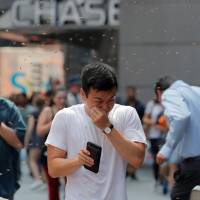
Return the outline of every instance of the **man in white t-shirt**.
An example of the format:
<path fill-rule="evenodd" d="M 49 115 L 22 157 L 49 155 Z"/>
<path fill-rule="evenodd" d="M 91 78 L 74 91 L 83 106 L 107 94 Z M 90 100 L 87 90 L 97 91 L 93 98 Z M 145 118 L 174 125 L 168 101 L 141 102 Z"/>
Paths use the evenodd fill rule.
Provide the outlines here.
<path fill-rule="evenodd" d="M 113 68 L 103 63 L 94 63 L 84 66 L 81 76 L 82 86 L 80 93 L 84 104 L 76 105 L 62 110 L 57 113 L 52 123 L 51 129 L 46 142 L 48 150 L 48 162 L 49 174 L 53 177 L 58 177 L 67 176 L 67 181 L 65 193 L 65 200 L 127 200 L 125 177 L 127 163 L 130 163 L 135 169 L 142 165 L 144 158 L 146 140 L 140 120 L 134 108 L 127 106 L 123 106 L 115 103 L 115 99 L 117 87 L 117 80 Z M 87 142 L 92 142 L 102 148 L 98 173 L 95 173 L 85 168 L 84 165 L 90 167 L 96 164 L 90 155 L 90 152 L 86 148 Z"/>

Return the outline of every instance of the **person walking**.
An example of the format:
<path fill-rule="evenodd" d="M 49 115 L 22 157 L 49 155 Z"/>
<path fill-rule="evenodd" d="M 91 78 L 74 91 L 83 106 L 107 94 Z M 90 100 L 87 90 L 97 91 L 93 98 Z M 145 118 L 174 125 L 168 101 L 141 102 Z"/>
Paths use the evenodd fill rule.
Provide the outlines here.
<path fill-rule="evenodd" d="M 175 183 L 171 192 L 171 199 L 174 200 L 178 199 L 183 200 L 189 200 L 191 191 L 193 187 L 200 184 L 200 145 L 199 147 L 200 139 L 200 125 L 199 121 L 200 113 L 200 87 L 191 86 L 185 82 L 181 80 L 176 80 L 169 76 L 166 76 L 161 78 L 156 82 L 155 89 L 156 94 L 161 101 L 165 109 L 165 116 L 167 117 L 169 125 L 169 130 L 167 135 L 166 142 L 161 149 L 157 155 L 157 160 L 158 164 L 162 164 L 164 162 L 170 157 L 178 144 L 178 148 L 177 150 L 182 159 L 180 163 L 180 168 L 174 173 Z"/>
<path fill-rule="evenodd" d="M 37 125 L 36 130 L 37 135 L 41 137 L 47 137 L 49 133 L 50 128 L 52 123 L 52 121 L 55 115 L 58 111 L 66 106 L 67 98 L 67 96 L 65 88 L 61 87 L 60 86 L 53 94 L 52 105 L 48 106 L 45 107 L 40 114 L 39 117 Z M 47 165 L 47 149 L 43 142 L 43 145 L 41 154 L 41 163 L 45 173 L 47 181 L 48 187 L 48 199 L 51 200 L 59 200 L 59 179 L 57 178 L 53 178 L 49 176 L 49 171 Z"/>
<path fill-rule="evenodd" d="M 124 105 L 129 106 L 131 106 L 135 108 L 141 121 L 141 123 L 144 115 L 145 107 L 141 101 L 137 98 L 137 88 L 135 86 L 129 85 L 130 86 L 126 86 L 125 91 L 125 100 Z M 137 180 L 138 180 L 138 178 L 136 174 L 136 170 L 129 164 L 128 163 L 127 170 L 127 174 L 126 172 L 127 178 L 129 175 L 132 179 Z"/>
<path fill-rule="evenodd" d="M 150 152 L 152 156 L 153 160 L 152 166 L 155 183 L 156 188 L 159 184 L 160 180 L 160 171 L 159 166 L 156 161 L 156 156 L 158 152 L 160 147 L 163 143 L 165 135 L 162 132 L 158 126 L 158 122 L 157 124 L 159 118 L 163 112 L 163 107 L 157 98 L 154 99 L 149 101 L 146 106 L 145 113 L 143 119 L 143 124 L 146 134 L 147 137 L 150 143 Z"/>
<path fill-rule="evenodd" d="M 16 190 L 19 189 L 19 182 L 18 184 L 19 176 L 19 151 L 23 148 L 23 144 L 25 132 L 25 124 L 19 111 L 15 104 L 9 100 L 5 98 L 0 97 L 0 197 L 8 199 L 13 200 Z"/>
<path fill-rule="evenodd" d="M 82 86 L 80 93 L 84 104 L 76 105 L 63 109 L 56 114 L 51 126 L 50 132 L 46 141 L 48 152 L 48 167 L 50 176 L 55 177 L 67 176 L 67 180 L 65 192 L 65 200 L 94 200 L 117 199 L 127 199 L 125 178 L 127 163 L 130 163 L 135 169 L 142 165 L 144 159 L 146 139 L 142 127 L 140 120 L 136 111 L 133 107 L 115 104 L 115 99 L 117 88 L 117 82 L 116 75 L 113 68 L 104 63 L 93 63 L 85 66 L 82 70 L 81 76 Z"/>
<path fill-rule="evenodd" d="M 41 112 L 44 106 L 45 102 L 43 97 L 39 94 L 37 94 L 34 98 L 34 103 L 32 106 L 33 110 L 29 115 L 27 123 L 27 128 L 25 136 L 24 146 L 28 153 L 27 152 L 28 157 L 27 158 L 30 168 L 30 172 L 34 181 L 30 186 L 31 189 L 35 189 L 40 188 L 44 184 L 42 179 L 41 172 L 40 162 L 42 146 L 44 143 L 44 138 L 37 135 L 36 130 L 38 119 Z"/>

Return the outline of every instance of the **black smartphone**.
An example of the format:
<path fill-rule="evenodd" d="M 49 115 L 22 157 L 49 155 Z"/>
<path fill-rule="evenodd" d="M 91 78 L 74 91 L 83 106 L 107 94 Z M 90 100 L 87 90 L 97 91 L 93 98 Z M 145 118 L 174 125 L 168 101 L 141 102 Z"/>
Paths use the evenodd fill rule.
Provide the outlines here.
<path fill-rule="evenodd" d="M 99 167 L 101 155 L 102 148 L 99 146 L 91 142 L 87 142 L 87 146 L 86 149 L 90 152 L 90 156 L 94 161 L 94 165 L 90 167 L 89 167 L 85 165 L 83 166 L 87 169 L 95 173 L 98 173 L 99 169 Z"/>

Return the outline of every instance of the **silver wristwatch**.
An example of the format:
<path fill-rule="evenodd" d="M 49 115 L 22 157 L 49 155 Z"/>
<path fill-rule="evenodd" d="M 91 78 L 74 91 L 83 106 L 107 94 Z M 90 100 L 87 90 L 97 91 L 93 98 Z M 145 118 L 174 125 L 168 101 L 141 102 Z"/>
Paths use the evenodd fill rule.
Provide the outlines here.
<path fill-rule="evenodd" d="M 109 135 L 111 133 L 114 126 L 111 124 L 110 125 L 110 126 L 103 129 L 103 132 L 107 135 Z"/>

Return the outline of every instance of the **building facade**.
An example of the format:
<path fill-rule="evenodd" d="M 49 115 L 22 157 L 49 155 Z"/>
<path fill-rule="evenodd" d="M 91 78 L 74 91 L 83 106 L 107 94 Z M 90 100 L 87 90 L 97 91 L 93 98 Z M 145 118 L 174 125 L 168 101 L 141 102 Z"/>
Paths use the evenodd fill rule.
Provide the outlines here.
<path fill-rule="evenodd" d="M 52 43 L 58 45 L 64 54 L 64 64 L 65 78 L 80 72 L 82 66 L 93 61 L 104 61 L 116 67 L 119 78 L 119 92 L 122 97 L 125 86 L 129 85 L 133 85 L 138 88 L 140 97 L 144 102 L 153 97 L 153 86 L 156 79 L 161 76 L 166 75 L 171 75 L 184 80 L 192 84 L 199 85 L 200 57 L 200 51 L 199 47 L 200 43 L 200 2 L 197 0 L 124 0 L 120 2 L 119 0 L 28 0 L 24 1 L 20 0 L 0 0 L 0 27 L 1 29 L 0 38 L 2 38 L 1 46 L 5 46 L 5 41 L 11 41 L 20 46 L 22 42 L 27 46 L 34 45 L 39 46 Z"/>
<path fill-rule="evenodd" d="M 121 2 L 120 29 L 120 51 L 119 72 L 121 84 L 121 92 L 125 85 L 133 84 L 139 88 L 139 96 L 146 101 L 153 96 L 153 87 L 156 79 L 161 76 L 166 75 L 171 75 L 184 80 L 191 84 L 198 85 L 200 84 L 199 74 L 200 72 L 200 47 L 199 49 L 200 41 L 200 1 L 196 0 L 132 0 L 125 0 Z"/>

